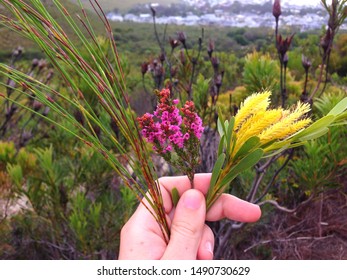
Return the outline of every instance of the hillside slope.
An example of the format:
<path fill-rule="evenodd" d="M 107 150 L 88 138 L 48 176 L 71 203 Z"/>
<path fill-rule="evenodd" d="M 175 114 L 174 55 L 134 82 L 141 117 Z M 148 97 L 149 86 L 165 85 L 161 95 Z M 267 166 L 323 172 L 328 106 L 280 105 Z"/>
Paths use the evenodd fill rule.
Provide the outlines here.
<path fill-rule="evenodd" d="M 9 29 L 2 25 L 0 25 L 0 53 L 7 53 L 15 48 L 19 45 L 23 47 L 27 50 L 34 51 L 38 51 L 32 42 L 24 38 L 15 32 Z M 51 0 L 42 0 L 47 9 L 56 20 L 60 23 L 63 28 L 72 39 L 76 38 L 73 33 L 68 24 L 64 21 L 63 16 L 59 12 Z M 81 14 L 81 10 L 79 6 L 75 4 L 68 0 L 61 0 L 61 2 L 71 15 Z M 95 29 L 96 33 L 103 34 L 104 32 L 103 26 L 97 16 L 93 13 L 89 12 L 90 21 Z M 0 13 L 7 16 L 11 16 L 9 12 L 2 6 L 0 4 Z"/>

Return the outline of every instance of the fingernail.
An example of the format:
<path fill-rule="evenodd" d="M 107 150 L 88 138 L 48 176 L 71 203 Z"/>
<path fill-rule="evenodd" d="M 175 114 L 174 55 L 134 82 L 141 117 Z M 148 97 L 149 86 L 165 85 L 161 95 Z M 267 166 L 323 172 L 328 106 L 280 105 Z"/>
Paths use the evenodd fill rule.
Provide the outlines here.
<path fill-rule="evenodd" d="M 212 256 L 213 254 L 213 247 L 211 242 L 209 241 L 207 241 L 205 245 L 205 246 L 207 250 L 207 251 L 211 253 Z"/>
<path fill-rule="evenodd" d="M 202 203 L 201 199 L 201 195 L 196 191 L 188 190 L 184 195 L 183 200 L 183 204 L 186 208 L 190 209 L 195 210 L 199 209 Z"/>

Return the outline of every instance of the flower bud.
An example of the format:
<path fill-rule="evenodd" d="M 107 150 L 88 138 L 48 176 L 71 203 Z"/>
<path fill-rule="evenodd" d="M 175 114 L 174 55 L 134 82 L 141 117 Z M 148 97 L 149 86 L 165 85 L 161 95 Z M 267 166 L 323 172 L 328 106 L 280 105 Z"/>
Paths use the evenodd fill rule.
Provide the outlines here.
<path fill-rule="evenodd" d="M 217 57 L 213 57 L 212 56 L 211 61 L 214 71 L 218 71 L 219 66 L 220 62 L 218 58 Z"/>
<path fill-rule="evenodd" d="M 47 61 L 44 59 L 40 59 L 38 65 L 39 69 L 41 70 L 47 66 Z"/>
<path fill-rule="evenodd" d="M 181 31 L 179 31 L 178 33 L 177 31 L 177 37 L 178 41 L 180 41 L 184 47 L 186 44 L 186 36 L 185 32 Z"/>
<path fill-rule="evenodd" d="M 284 40 L 281 35 L 278 35 L 276 39 L 277 44 L 276 44 L 278 52 L 279 52 L 281 59 L 282 63 L 284 63 L 285 56 L 287 52 L 288 51 L 291 44 L 292 40 L 294 36 L 294 34 L 293 33 L 290 37 L 286 37 Z"/>
<path fill-rule="evenodd" d="M 278 21 L 278 19 L 281 14 L 281 7 L 280 0 L 275 0 L 273 6 L 273 15 Z"/>
<path fill-rule="evenodd" d="M 84 123 L 84 117 L 81 111 L 77 110 L 78 111 L 75 111 L 73 115 L 74 115 L 74 117 L 78 123 L 79 122 L 83 127 Z"/>
<path fill-rule="evenodd" d="M 324 51 L 324 52 L 328 52 L 327 51 L 331 42 L 332 37 L 331 30 L 332 29 L 328 28 L 326 33 L 321 39 L 320 44 Z"/>
<path fill-rule="evenodd" d="M 214 51 L 215 47 L 214 41 L 210 39 L 207 52 L 208 52 L 209 58 L 211 58 Z"/>
<path fill-rule="evenodd" d="M 143 62 L 141 65 L 141 72 L 143 76 L 147 73 L 149 64 L 147 63 L 149 62 Z"/>
<path fill-rule="evenodd" d="M 302 64 L 306 72 L 307 71 L 308 71 L 311 66 L 312 65 L 310 60 L 304 55 L 302 55 Z"/>
<path fill-rule="evenodd" d="M 171 46 L 172 50 L 176 48 L 178 45 L 179 47 L 180 41 L 176 39 L 174 39 L 171 37 L 169 37 L 169 42 Z"/>
<path fill-rule="evenodd" d="M 152 13 L 152 16 L 155 17 L 156 15 L 156 11 L 154 7 L 152 6 L 150 6 L 150 9 Z"/>
<path fill-rule="evenodd" d="M 22 55 L 24 48 L 20 46 L 18 47 L 14 50 L 12 54 L 14 55 L 12 56 L 19 57 Z"/>
<path fill-rule="evenodd" d="M 37 112 L 38 111 L 42 108 L 43 104 L 40 102 L 36 100 L 34 100 L 32 104 L 32 109 Z"/>
<path fill-rule="evenodd" d="M 162 53 L 159 55 L 159 59 L 161 62 L 162 64 L 165 60 L 165 55 L 166 54 Z"/>
<path fill-rule="evenodd" d="M 39 60 L 36 58 L 35 57 L 32 61 L 32 68 L 36 68 L 39 64 Z"/>

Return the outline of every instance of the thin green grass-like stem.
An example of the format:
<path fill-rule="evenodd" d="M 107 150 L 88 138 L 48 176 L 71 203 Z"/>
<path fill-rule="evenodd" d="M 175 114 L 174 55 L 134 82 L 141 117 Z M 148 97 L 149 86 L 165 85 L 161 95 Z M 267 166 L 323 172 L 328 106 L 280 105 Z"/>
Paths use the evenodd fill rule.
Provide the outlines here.
<path fill-rule="evenodd" d="M 44 85 L 38 81 L 20 72 L 1 65 L 0 70 L 3 75 L 28 88 L 23 95 L 27 97 L 32 96 L 38 101 L 52 109 L 55 115 L 64 119 L 71 127 L 66 126 L 58 121 L 52 116 L 41 116 L 67 131 L 103 155 L 104 159 L 108 162 L 128 187 L 134 191 L 139 199 L 144 198 L 149 204 L 149 210 L 159 224 L 164 236 L 167 240 L 169 232 L 159 186 L 156 182 L 155 170 L 146 147 L 140 136 L 135 117 L 129 104 L 124 77 L 119 57 L 113 37 L 112 30 L 106 18 L 97 1 L 90 1 L 105 28 L 109 51 L 111 58 L 103 50 L 84 9 L 82 9 L 82 16 L 77 17 L 84 30 L 80 28 L 76 21 L 58 0 L 52 0 L 80 42 L 72 42 L 67 34 L 49 13 L 41 1 L 33 0 L 25 2 L 21 0 L 0 0 L 0 4 L 12 13 L 16 20 L 11 19 L 1 16 L 2 23 L 35 42 L 47 56 L 67 86 L 69 92 L 65 94 L 57 92 L 50 86 Z M 129 145 L 126 149 L 113 134 L 109 127 L 104 124 L 98 116 L 97 110 L 104 110 L 110 120 L 114 121 Z M 112 150 L 99 138 L 93 129 L 94 125 L 98 126 L 107 138 L 111 140 Z M 79 110 L 86 121 L 86 126 L 81 125 L 73 116 L 73 110 Z M 89 102 L 86 94 L 93 94 L 98 100 L 97 107 Z M 22 102 L 9 97 L 9 100 L 24 108 L 37 114 Z M 118 156 L 122 156 L 136 175 L 136 180 L 130 170 L 119 161 Z M 80 85 L 79 80 L 87 85 L 88 92 L 84 92 Z M 87 50 L 86 54 L 80 51 Z M 0 96 L 7 98 L 4 94 Z"/>

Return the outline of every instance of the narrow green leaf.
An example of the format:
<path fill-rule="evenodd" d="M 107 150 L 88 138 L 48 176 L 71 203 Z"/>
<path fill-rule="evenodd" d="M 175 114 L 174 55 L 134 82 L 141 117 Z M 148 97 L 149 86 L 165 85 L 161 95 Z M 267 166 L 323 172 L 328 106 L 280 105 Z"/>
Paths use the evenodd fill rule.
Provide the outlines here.
<path fill-rule="evenodd" d="M 218 158 L 215 163 L 214 167 L 213 168 L 212 175 L 210 183 L 210 188 L 209 190 L 213 188 L 216 183 L 218 179 L 222 168 L 225 160 L 226 156 L 223 152 Z"/>
<path fill-rule="evenodd" d="M 333 115 L 331 116 L 336 116 L 344 112 L 347 108 L 347 97 L 346 97 L 343 99 L 336 105 L 334 107 L 327 115 L 328 116 Z"/>
<path fill-rule="evenodd" d="M 218 156 L 219 156 L 223 153 L 225 141 L 225 135 L 223 135 L 220 139 L 220 140 L 218 148 Z"/>
<path fill-rule="evenodd" d="M 220 108 L 218 108 L 218 115 L 217 126 L 218 132 L 220 136 L 221 137 L 226 134 L 226 129 L 224 124 L 224 120 L 222 114 L 222 112 Z"/>
<path fill-rule="evenodd" d="M 241 157 L 245 156 L 250 151 L 256 148 L 258 148 L 260 141 L 259 137 L 255 136 L 250 137 L 252 138 L 247 139 L 241 147 L 237 152 L 235 156 L 233 158 L 236 160 Z"/>
<path fill-rule="evenodd" d="M 300 139 L 303 137 L 315 132 L 316 131 L 327 127 L 335 120 L 335 116 L 331 115 L 328 115 L 318 120 L 302 131 L 290 139 Z"/>
<path fill-rule="evenodd" d="M 299 139 L 301 141 L 303 141 L 312 140 L 320 137 L 327 133 L 329 130 L 329 128 L 325 127 L 320 129 L 316 131 L 315 131 L 310 134 L 304 136 Z"/>
<path fill-rule="evenodd" d="M 179 193 L 177 189 L 178 188 L 173 188 L 171 191 L 173 205 L 176 207 L 180 197 Z"/>
<path fill-rule="evenodd" d="M 226 138 L 227 150 L 228 153 L 231 154 L 231 144 L 233 143 L 232 138 L 233 140 L 232 134 L 233 136 L 233 131 L 234 127 L 235 119 L 233 116 L 230 120 L 227 130 Z"/>
<path fill-rule="evenodd" d="M 275 148 L 274 146 L 270 146 L 265 149 L 264 150 L 264 154 L 266 154 L 262 157 L 264 158 L 268 158 L 276 155 L 282 152 L 290 147 L 292 147 L 288 144 L 290 143 L 285 143 L 287 144 L 284 144 L 280 147 Z M 271 152 L 272 150 L 272 153 L 268 154 L 268 152 Z"/>
<path fill-rule="evenodd" d="M 329 126 L 333 127 L 331 126 L 336 126 L 347 125 L 347 121 L 340 121 L 339 122 L 335 122 Z"/>
<path fill-rule="evenodd" d="M 224 123 L 224 129 L 225 127 L 224 135 L 227 135 L 227 133 L 229 125 L 229 121 L 227 120 L 225 120 Z"/>
<path fill-rule="evenodd" d="M 240 173 L 255 165 L 262 157 L 264 153 L 263 149 L 258 148 L 246 156 L 242 159 L 236 165 L 232 167 L 226 176 L 225 176 L 221 182 L 221 186 L 225 186 L 228 184 Z"/>

